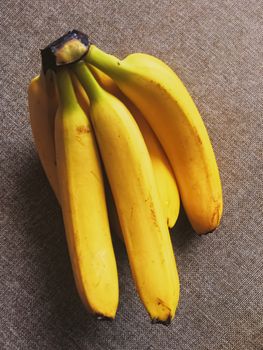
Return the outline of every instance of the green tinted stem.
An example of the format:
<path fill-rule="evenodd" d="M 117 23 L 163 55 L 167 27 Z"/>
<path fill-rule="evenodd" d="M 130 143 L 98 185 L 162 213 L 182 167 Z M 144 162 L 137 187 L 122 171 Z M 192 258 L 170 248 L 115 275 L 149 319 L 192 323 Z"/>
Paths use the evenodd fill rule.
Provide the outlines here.
<path fill-rule="evenodd" d="M 91 64 L 100 69 L 112 77 L 114 77 L 116 73 L 116 69 L 118 70 L 117 71 L 121 69 L 122 65 L 120 60 L 114 56 L 106 53 L 98 48 L 94 45 L 91 45 L 87 54 L 84 59 L 87 63 Z"/>
<path fill-rule="evenodd" d="M 62 68 L 61 70 L 60 68 L 56 74 L 56 80 L 59 97 L 59 101 L 61 106 L 63 106 L 63 108 L 74 108 L 78 103 L 73 86 L 70 76 L 70 74 L 66 68 Z"/>
<path fill-rule="evenodd" d="M 88 95 L 88 96 L 91 101 L 95 100 L 98 96 L 100 94 L 104 92 L 104 91 L 99 84 L 89 69 L 86 65 L 84 61 L 80 61 L 73 65 L 73 70 Z"/>

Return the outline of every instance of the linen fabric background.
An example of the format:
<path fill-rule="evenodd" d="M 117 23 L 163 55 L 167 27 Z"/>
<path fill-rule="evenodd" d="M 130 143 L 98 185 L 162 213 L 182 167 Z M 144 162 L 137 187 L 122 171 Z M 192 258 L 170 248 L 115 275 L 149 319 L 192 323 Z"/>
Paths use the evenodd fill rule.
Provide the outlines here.
<path fill-rule="evenodd" d="M 1 100 L 1 166 L 0 313 L 0 348 L 7 350 L 136 349 L 141 350 L 166 349 L 189 350 L 263 350 L 263 224 L 262 220 L 263 166 L 262 162 L 263 60 L 263 14 L 261 1 L 251 0 L 137 1 L 106 0 L 36 1 L 1 0 L 0 16 L 1 26 L 0 38 Z M 209 235 L 200 238 L 193 232 L 183 213 L 172 233 L 172 238 L 181 281 L 180 303 L 174 320 L 170 326 L 152 325 L 136 293 L 132 280 L 125 250 L 122 243 L 115 238 L 115 248 L 118 264 L 120 288 L 120 302 L 116 320 L 110 323 L 97 321 L 88 314 L 82 305 L 75 289 L 66 243 L 60 209 L 45 177 L 35 150 L 28 118 L 27 101 L 27 87 L 29 82 L 40 70 L 40 49 L 59 36 L 74 28 L 85 31 L 99 47 L 122 58 L 133 52 L 145 52 L 163 59 L 177 72 L 191 93 L 208 128 L 220 169 L 224 193 L 224 214 L 220 229 Z"/>

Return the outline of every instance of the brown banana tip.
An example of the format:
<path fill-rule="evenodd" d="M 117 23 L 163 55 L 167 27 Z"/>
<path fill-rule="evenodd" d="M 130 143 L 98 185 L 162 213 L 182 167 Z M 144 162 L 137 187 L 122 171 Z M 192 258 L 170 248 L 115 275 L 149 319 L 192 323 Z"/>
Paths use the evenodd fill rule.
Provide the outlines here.
<path fill-rule="evenodd" d="M 161 324 L 167 326 L 168 326 L 172 323 L 171 322 L 172 319 L 170 315 L 166 320 L 161 320 L 157 318 L 153 318 L 151 322 L 153 324 Z"/>
<path fill-rule="evenodd" d="M 213 229 L 208 231 L 199 233 L 195 232 L 197 236 L 205 236 L 211 233 L 212 233 L 217 230 L 217 227 Z"/>
<path fill-rule="evenodd" d="M 104 321 L 109 321 L 111 322 L 115 319 L 113 317 L 109 317 L 102 314 L 97 313 L 96 315 L 95 313 L 95 317 L 97 320 Z"/>
<path fill-rule="evenodd" d="M 42 66 L 44 75 L 48 69 L 55 71 L 61 66 L 72 64 L 82 59 L 87 53 L 91 44 L 87 35 L 77 30 L 72 30 L 62 36 L 53 42 L 43 49 L 41 49 Z"/>

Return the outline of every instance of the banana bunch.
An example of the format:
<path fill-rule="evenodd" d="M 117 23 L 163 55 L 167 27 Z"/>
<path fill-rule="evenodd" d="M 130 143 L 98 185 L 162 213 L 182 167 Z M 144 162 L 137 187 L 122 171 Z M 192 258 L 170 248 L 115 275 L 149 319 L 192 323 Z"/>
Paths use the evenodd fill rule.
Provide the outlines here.
<path fill-rule="evenodd" d="M 192 226 L 199 235 L 214 231 L 219 224 L 222 213 L 222 191 L 217 164 L 208 134 L 198 110 L 184 85 L 177 76 L 166 64 L 154 57 L 140 53 L 132 54 L 121 60 L 89 44 L 88 36 L 73 30 L 42 50 L 42 72 L 29 84 L 28 97 L 31 127 L 39 157 L 50 184 L 61 206 L 70 256 L 76 285 L 81 299 L 88 309 L 99 318 L 114 319 L 118 305 L 118 279 L 116 261 L 110 232 L 115 230 L 124 241 L 133 278 L 140 298 L 153 322 L 167 324 L 174 318 L 179 299 L 179 279 L 169 229 L 174 226 L 178 217 L 181 201 Z"/>

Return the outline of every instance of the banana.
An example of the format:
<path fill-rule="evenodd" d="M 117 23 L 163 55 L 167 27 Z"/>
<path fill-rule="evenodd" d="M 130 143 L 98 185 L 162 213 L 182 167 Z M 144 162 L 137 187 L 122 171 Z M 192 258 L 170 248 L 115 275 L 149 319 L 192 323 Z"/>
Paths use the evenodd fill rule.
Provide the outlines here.
<path fill-rule="evenodd" d="M 121 101 L 101 88 L 83 61 L 72 66 L 74 71 L 89 96 L 90 102 L 90 116 L 115 202 L 133 277 L 140 297 L 145 307 L 153 321 L 165 323 L 170 321 L 174 316 L 179 297 L 179 280 L 169 233 L 161 207 L 150 158 L 147 148 L 137 125 L 129 111 Z"/>
<path fill-rule="evenodd" d="M 49 72 L 45 77 L 42 73 L 31 80 L 28 89 L 28 100 L 30 120 L 32 132 L 39 157 L 43 168 L 51 186 L 58 200 L 59 200 L 58 182 L 57 178 L 54 133 L 54 123 L 57 106 L 55 95 L 55 90 L 51 82 L 52 75 Z"/>
<path fill-rule="evenodd" d="M 123 239 L 119 221 L 118 216 L 116 209 L 116 208 L 108 182 L 107 177 L 104 171 L 104 180 L 105 188 L 106 200 L 108 212 L 109 220 L 111 231 L 115 233 L 121 240 Z M 83 87 L 79 81 L 74 74 L 71 74 L 71 77 L 76 95 L 77 98 L 80 105 L 87 115 L 89 112 L 90 102 L 87 94 Z"/>
<path fill-rule="evenodd" d="M 174 171 L 183 205 L 193 228 L 198 234 L 204 234 L 212 231 L 219 225 L 222 214 L 223 204 L 221 182 L 214 152 L 206 129 L 198 110 L 186 88 L 176 74 L 163 62 L 149 55 L 143 54 L 134 54 L 127 56 L 124 60 L 120 60 L 115 57 L 104 52 L 95 46 L 91 44 L 85 58 L 86 62 L 95 66 L 110 76 L 122 91 L 140 110 L 150 125 L 160 141 L 166 153 Z"/>
<path fill-rule="evenodd" d="M 44 171 L 59 203 L 60 202 L 59 195 L 59 189 L 57 175 L 55 147 L 54 128 L 55 116 L 58 103 L 54 84 L 51 72 L 47 72 L 46 76 L 42 73 L 33 78 L 28 87 L 28 98 L 30 121 L 32 132 L 39 157 Z M 77 99 L 80 105 L 87 115 L 89 106 L 88 97 L 82 86 L 73 74 L 72 78 Z"/>
<path fill-rule="evenodd" d="M 175 224 L 179 214 L 180 202 L 179 194 L 174 174 L 166 155 L 159 141 L 146 120 L 138 109 L 120 90 L 112 79 L 100 70 L 91 66 L 90 68 L 98 81 L 103 88 L 117 97 L 124 103 L 131 113 L 137 123 L 142 134 L 150 155 L 153 167 L 156 182 L 165 216 L 167 217 L 167 221 L 168 227 L 172 228 Z"/>
<path fill-rule="evenodd" d="M 54 94 L 54 90 L 50 85 L 51 93 L 48 92 L 45 86 L 45 77 L 38 75 L 31 82 L 29 86 L 29 102 L 31 126 L 40 159 L 44 170 L 51 186 L 60 204 L 56 162 L 55 148 L 54 127 L 55 116 L 57 104 L 56 96 Z M 107 205 L 111 229 L 116 233 L 119 238 L 122 239 L 122 235 L 114 201 L 109 189 L 106 186 L 106 195 Z M 89 108 L 89 99 L 84 89 L 74 74 L 71 75 L 71 76 L 76 96 L 81 107 L 86 114 L 88 114 Z M 50 94 L 51 100 L 49 97 Z"/>
<path fill-rule="evenodd" d="M 55 144 L 60 197 L 66 234 L 74 275 L 79 294 L 83 302 L 91 312 L 99 317 L 114 318 L 118 304 L 118 280 L 116 263 L 110 233 L 101 168 L 93 132 L 86 115 L 78 103 L 69 74 L 66 69 L 60 69 L 56 75 L 57 86 L 59 95 L 59 105 L 55 120 Z"/>

